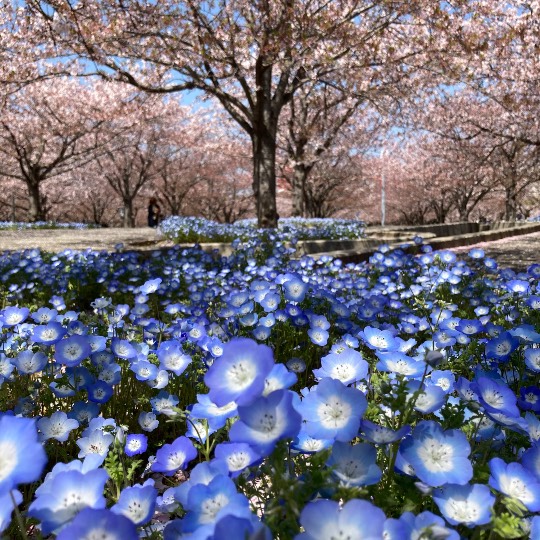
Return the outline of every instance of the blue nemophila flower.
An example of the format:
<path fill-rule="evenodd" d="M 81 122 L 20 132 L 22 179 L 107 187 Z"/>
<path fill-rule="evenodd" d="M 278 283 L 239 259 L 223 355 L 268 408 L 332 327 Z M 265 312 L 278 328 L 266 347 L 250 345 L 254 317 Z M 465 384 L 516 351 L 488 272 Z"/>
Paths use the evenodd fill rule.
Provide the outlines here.
<path fill-rule="evenodd" d="M 502 413 L 511 417 L 516 417 L 520 415 L 517 405 L 517 398 L 511 389 L 502 382 L 498 382 L 488 377 L 479 377 L 472 386 L 472 387 L 477 394 L 480 402 L 488 413 Z"/>
<path fill-rule="evenodd" d="M 77 401 L 73 406 L 71 411 L 68 413 L 68 417 L 76 419 L 80 424 L 88 424 L 92 418 L 95 418 L 99 413 L 99 406 L 97 403 Z"/>
<path fill-rule="evenodd" d="M 139 292 L 144 295 L 147 295 L 153 293 L 157 291 L 162 282 L 162 278 L 157 278 L 150 280 L 146 281 L 143 285 L 139 287 Z"/>
<path fill-rule="evenodd" d="M 519 345 L 519 340 L 508 332 L 501 332 L 497 337 L 487 342 L 485 348 L 487 358 L 493 359 L 505 362 L 516 349 Z"/>
<path fill-rule="evenodd" d="M 448 370 L 434 370 L 430 375 L 430 382 L 434 385 L 439 387 L 447 394 L 448 394 L 454 391 L 455 378 L 454 374 Z"/>
<path fill-rule="evenodd" d="M 86 339 L 87 339 L 89 345 L 91 350 L 91 353 L 95 353 L 103 351 L 106 349 L 106 337 L 98 335 L 91 334 L 93 335 L 87 335 Z"/>
<path fill-rule="evenodd" d="M 221 407 L 219 407 L 209 399 L 208 394 L 198 394 L 197 397 L 198 403 L 194 404 L 191 411 L 194 417 L 204 419 L 211 421 L 215 429 L 219 429 L 225 425 L 227 419 L 237 415 L 237 406 L 234 400 Z"/>
<path fill-rule="evenodd" d="M 153 412 L 141 412 L 138 419 L 138 422 L 142 429 L 149 432 L 154 431 L 158 427 L 159 423 L 156 416 Z"/>
<path fill-rule="evenodd" d="M 130 457 L 144 453 L 147 449 L 147 445 L 148 439 L 144 434 L 128 434 L 126 438 L 124 450 L 125 454 Z"/>
<path fill-rule="evenodd" d="M 150 520 L 154 513 L 157 495 L 157 490 L 155 489 L 153 480 L 149 480 L 143 485 L 137 484 L 133 486 L 123 489 L 116 504 L 111 507 L 111 511 L 119 515 L 123 515 L 132 521 L 135 525 L 139 526 L 147 524 Z"/>
<path fill-rule="evenodd" d="M 491 522 L 491 513 L 495 500 L 488 487 L 482 484 L 466 484 L 462 485 L 454 484 L 448 484 L 433 491 L 433 498 L 443 516 L 451 525 L 458 525 L 462 524 L 470 528 L 479 525 L 483 525 Z"/>
<path fill-rule="evenodd" d="M 310 328 L 307 333 L 312 343 L 319 346 L 326 346 L 329 336 L 329 332 L 325 330 L 320 328 Z"/>
<path fill-rule="evenodd" d="M 304 429 L 307 434 L 316 439 L 335 439 L 339 441 L 347 442 L 351 440 L 357 435 L 361 419 L 367 407 L 367 401 L 363 393 L 354 388 L 349 388 L 339 381 L 331 378 L 323 378 L 318 385 L 312 388 L 297 407 L 305 422 Z"/>
<path fill-rule="evenodd" d="M 537 440 L 536 443 L 530 448 L 524 452 L 521 458 L 521 461 L 523 465 L 527 470 L 531 471 L 538 481 L 540 481 L 540 445 Z"/>
<path fill-rule="evenodd" d="M 30 313 L 29 309 L 25 307 L 20 308 L 18 307 L 8 307 L 3 310 L 1 318 L 2 318 L 3 326 L 10 327 L 17 325 L 25 321 Z"/>
<path fill-rule="evenodd" d="M 525 362 L 527 367 L 531 370 L 536 373 L 540 372 L 540 348 L 527 348 L 524 350 Z"/>
<path fill-rule="evenodd" d="M 151 467 L 152 471 L 157 472 L 161 472 L 166 475 L 170 476 L 180 469 L 184 469 L 190 461 L 192 461 L 197 455 L 197 451 L 190 440 L 184 436 L 176 438 L 171 444 L 164 444 L 156 453 L 156 458 Z"/>
<path fill-rule="evenodd" d="M 157 356 L 160 362 L 160 368 L 173 372 L 177 376 L 181 375 L 185 370 L 192 360 L 190 356 L 184 353 L 180 342 L 176 341 L 166 341 L 161 343 L 157 351 Z"/>
<path fill-rule="evenodd" d="M 414 409 L 425 414 L 429 414 L 439 410 L 444 404 L 446 402 L 447 396 L 443 390 L 439 386 L 420 384 L 420 381 L 414 380 L 408 382 L 407 389 L 408 393 L 406 398 L 410 401 L 417 392 L 418 392 L 414 406 Z"/>
<path fill-rule="evenodd" d="M 79 423 L 77 420 L 68 418 L 67 414 L 61 411 L 57 411 L 49 417 L 44 417 L 37 421 L 37 426 L 40 432 L 40 440 L 54 439 L 58 441 L 63 442 L 67 440 L 71 431 L 79 427 Z"/>
<path fill-rule="evenodd" d="M 98 375 L 98 379 L 107 383 L 112 386 L 117 385 L 121 380 L 121 367 L 118 363 L 114 363 L 103 366 Z"/>
<path fill-rule="evenodd" d="M 237 492 L 236 486 L 232 480 L 226 476 L 222 475 L 218 475 L 207 484 L 197 484 L 192 487 L 189 492 L 187 502 L 184 508 L 188 512 L 184 518 L 184 531 L 191 532 L 201 526 L 213 524 L 224 516 L 238 509 L 248 510 L 249 506 L 249 501 L 244 495 Z"/>
<path fill-rule="evenodd" d="M 366 378 L 368 373 L 369 365 L 363 358 L 360 352 L 347 347 L 342 353 L 331 353 L 325 356 L 321 360 L 321 369 L 317 369 L 313 370 L 314 375 L 320 379 L 327 377 L 339 380 L 344 384 L 348 385 L 359 381 Z"/>
<path fill-rule="evenodd" d="M 73 519 L 73 521 L 58 534 L 57 540 L 89 539 L 112 540 L 138 540 L 139 536 L 135 524 L 130 520 L 122 515 L 119 515 L 105 508 L 101 509 L 85 508 Z"/>
<path fill-rule="evenodd" d="M 473 319 L 470 320 L 466 319 L 462 319 L 457 326 L 456 330 L 457 330 L 468 336 L 476 334 L 483 330 L 483 326 L 478 319 Z"/>
<path fill-rule="evenodd" d="M 238 405 L 247 405 L 263 393 L 266 378 L 271 371 L 274 364 L 273 353 L 269 346 L 259 344 L 251 339 L 243 338 L 234 338 L 224 345 L 224 351 L 222 356 L 214 362 L 205 375 L 204 380 L 206 384 L 210 389 L 209 394 L 210 399 L 219 406 L 223 406 L 235 400 Z"/>
<path fill-rule="evenodd" d="M 530 286 L 528 282 L 526 281 L 514 279 L 506 283 L 506 287 L 510 292 L 520 294 L 520 295 L 525 294 L 529 291 Z"/>
<path fill-rule="evenodd" d="M 137 351 L 133 345 L 127 340 L 123 340 L 118 338 L 113 338 L 111 342 L 111 349 L 114 354 L 118 357 L 124 359 L 129 359 L 137 357 Z"/>
<path fill-rule="evenodd" d="M 413 378 L 421 376 L 424 372 L 426 368 L 426 364 L 421 360 L 417 360 L 397 351 L 389 352 L 381 352 L 377 351 L 376 356 L 380 359 L 376 366 L 378 370 L 404 376 Z"/>
<path fill-rule="evenodd" d="M 286 301 L 298 302 L 302 302 L 307 292 L 309 285 L 303 281 L 300 275 L 296 274 L 288 274 L 284 277 L 287 279 L 282 285 Z"/>
<path fill-rule="evenodd" d="M 46 324 L 52 321 L 56 320 L 58 314 L 57 310 L 51 309 L 44 307 L 42 307 L 32 314 L 31 313 L 31 318 L 38 324 Z"/>
<path fill-rule="evenodd" d="M 395 431 L 389 428 L 375 424 L 367 420 L 363 419 L 361 425 L 362 438 L 376 444 L 390 444 L 398 441 L 410 433 L 411 429 L 410 426 L 405 426 Z"/>
<path fill-rule="evenodd" d="M 431 538 L 445 540 L 459 540 L 459 534 L 455 531 L 447 527 L 444 519 L 428 511 L 424 511 L 416 516 L 410 512 L 406 512 L 401 515 L 399 519 L 388 519 L 385 524 L 384 540 L 411 540 L 427 538 Z"/>
<path fill-rule="evenodd" d="M 261 459 L 261 455 L 248 443 L 243 443 L 225 442 L 217 445 L 215 449 L 215 455 L 216 459 L 223 460 L 227 465 L 229 471 L 233 477 L 237 476 L 243 470 Z"/>
<path fill-rule="evenodd" d="M 136 379 L 140 381 L 144 381 L 153 380 L 157 376 L 158 370 L 157 366 L 148 361 L 144 359 L 142 359 L 134 362 L 130 365 L 130 369 L 135 373 Z"/>
<path fill-rule="evenodd" d="M 34 419 L 30 419 L 4 415 L 0 417 L 0 494 L 10 490 L 23 483 L 30 483 L 39 479 L 47 461 L 47 457 L 42 445 L 38 441 L 38 435 Z"/>
<path fill-rule="evenodd" d="M 189 494 L 192 488 L 197 485 L 208 485 L 212 480 L 218 476 L 228 476 L 228 470 L 227 465 L 223 460 L 215 459 L 209 462 L 203 462 L 196 465 L 190 473 L 188 480 L 182 483 L 174 489 L 174 496 L 177 501 L 185 507 L 188 503 Z"/>
<path fill-rule="evenodd" d="M 265 397 L 258 398 L 249 405 L 238 407 L 239 420 L 234 423 L 229 432 L 230 442 L 244 442 L 250 444 L 263 455 L 269 455 L 278 440 L 286 438 L 294 438 L 299 432 L 302 420 L 301 416 L 293 407 L 293 393 L 286 390 L 278 390 Z"/>
<path fill-rule="evenodd" d="M 108 475 L 104 469 L 93 469 L 83 473 L 78 470 L 68 470 L 60 472 L 47 479 L 41 486 L 37 497 L 29 507 L 29 515 L 41 521 L 42 533 L 47 536 L 71 521 L 75 515 L 85 508 L 103 509 L 106 505 L 106 500 L 103 494 Z"/>
<path fill-rule="evenodd" d="M 105 403 L 109 401 L 112 396 L 114 392 L 113 387 L 109 384 L 101 380 L 99 380 L 94 383 L 88 386 L 87 390 L 88 392 L 88 400 L 97 403 Z"/>
<path fill-rule="evenodd" d="M 394 351 L 398 349 L 398 344 L 392 332 L 388 330 L 381 330 L 377 328 L 366 326 L 363 331 L 358 334 L 358 338 L 359 336 L 370 349 L 381 351 Z"/>
<path fill-rule="evenodd" d="M 518 400 L 518 406 L 523 410 L 530 410 L 540 414 L 540 388 L 537 386 L 529 386 L 520 388 L 520 397 Z"/>
<path fill-rule="evenodd" d="M 281 364 L 275 364 L 270 373 L 265 380 L 265 385 L 263 393 L 265 397 L 276 390 L 287 389 L 296 384 L 298 379 L 295 374 L 287 369 L 285 365 Z"/>
<path fill-rule="evenodd" d="M 308 436 L 302 428 L 295 440 L 292 442 L 291 447 L 298 452 L 307 454 L 316 453 L 332 446 L 334 442 L 334 439 L 316 439 Z"/>
<path fill-rule="evenodd" d="M 4 380 L 10 377 L 15 367 L 11 362 L 9 358 L 2 353 L 0 353 L 0 386 L 4 381 Z"/>
<path fill-rule="evenodd" d="M 336 441 L 333 446 L 331 455 L 327 463 L 328 467 L 332 467 L 332 475 L 337 478 L 340 483 L 345 486 L 362 486 L 376 484 L 381 479 L 382 473 L 376 462 L 377 454 L 374 447 L 366 443 L 360 443 L 353 445 Z"/>
<path fill-rule="evenodd" d="M 294 540 L 327 540 L 333 538 L 348 538 L 358 540 L 369 540 L 383 538 L 383 530 L 386 517 L 382 510 L 369 502 L 364 500 L 352 499 L 345 503 L 341 508 L 338 502 L 322 499 L 307 504 L 301 512 L 300 519 L 304 532 L 296 536 Z"/>
<path fill-rule="evenodd" d="M 20 374 L 30 374 L 37 373 L 43 370 L 47 364 L 49 358 L 44 353 L 39 351 L 34 353 L 31 349 L 20 352 L 17 357 L 12 360 L 13 364 L 17 369 Z"/>
<path fill-rule="evenodd" d="M 286 367 L 291 371 L 295 373 L 301 373 L 305 371 L 306 367 L 305 361 L 299 358 L 294 357 L 296 358 L 292 358 L 285 363 Z"/>
<path fill-rule="evenodd" d="M 46 325 L 34 327 L 32 334 L 32 338 L 33 342 L 48 345 L 56 344 L 58 342 L 66 335 L 67 331 L 60 323 L 56 322 L 51 322 Z"/>
<path fill-rule="evenodd" d="M 272 534 L 265 524 L 261 523 L 253 514 L 249 516 L 239 516 L 228 514 L 217 521 L 214 531 L 214 535 L 208 540 L 220 540 L 224 538 L 231 538 L 259 540 L 272 540 Z"/>
<path fill-rule="evenodd" d="M 163 414 L 167 416 L 173 416 L 176 414 L 174 408 L 178 405 L 179 401 L 178 397 L 163 390 L 161 390 L 155 398 L 149 399 L 152 406 L 153 412 L 157 414 Z"/>
<path fill-rule="evenodd" d="M 99 454 L 104 460 L 108 452 L 110 445 L 114 442 L 114 437 L 111 433 L 105 432 L 100 429 L 96 429 L 86 437 L 83 437 L 76 441 L 77 446 L 79 446 L 80 450 L 78 456 L 79 458 L 83 458 L 90 454 Z"/>
<path fill-rule="evenodd" d="M 410 436 L 403 440 L 400 446 L 400 452 L 404 459 L 412 466 L 417 477 L 427 485 L 435 487 L 449 483 L 460 484 L 466 484 L 472 477 L 473 472 L 471 463 L 468 458 L 471 450 L 469 443 L 464 433 L 459 430 L 445 430 L 435 421 L 422 421 L 417 424 Z"/>
<path fill-rule="evenodd" d="M 493 458 L 489 463 L 491 474 L 489 480 L 489 484 L 498 491 L 518 500 L 526 506 L 529 511 L 534 512 L 540 511 L 540 481 L 530 475 L 530 470 L 525 468 L 520 463 L 512 463 L 506 464 L 501 458 Z"/>
<path fill-rule="evenodd" d="M 267 292 L 264 297 L 259 303 L 267 313 L 275 311 L 279 306 L 281 298 L 279 294 L 271 292 Z"/>

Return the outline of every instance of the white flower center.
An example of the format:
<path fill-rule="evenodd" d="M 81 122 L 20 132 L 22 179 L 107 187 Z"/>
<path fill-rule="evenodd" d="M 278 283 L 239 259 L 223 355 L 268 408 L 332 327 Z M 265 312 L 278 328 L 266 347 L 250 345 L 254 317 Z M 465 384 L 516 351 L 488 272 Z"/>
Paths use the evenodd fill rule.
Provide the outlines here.
<path fill-rule="evenodd" d="M 147 503 L 143 504 L 138 500 L 131 500 L 127 507 L 127 511 L 123 514 L 136 524 L 140 522 L 145 518 L 148 513 L 149 508 Z"/>
<path fill-rule="evenodd" d="M 203 524 L 212 523 L 215 521 L 215 517 L 219 511 L 229 503 L 229 499 L 223 494 L 216 494 L 215 496 L 204 501 L 201 506 L 201 512 L 199 520 L 199 523 Z"/>
<path fill-rule="evenodd" d="M 431 472 L 447 472 L 453 470 L 453 447 L 449 444 L 441 442 L 436 439 L 431 438 L 425 440 L 418 450 L 418 455 L 421 459 L 425 467 Z"/>
<path fill-rule="evenodd" d="M 240 361 L 230 366 L 229 370 L 227 372 L 227 379 L 236 389 L 240 390 L 244 389 L 250 385 L 253 381 L 255 377 L 255 371 L 254 367 L 251 363 L 245 362 Z"/>
<path fill-rule="evenodd" d="M 464 500 L 452 500 L 448 502 L 446 509 L 448 516 L 458 522 L 465 523 L 470 523 L 476 521 L 480 513 L 478 505 L 470 501 Z"/>
<path fill-rule="evenodd" d="M 353 378 L 355 371 L 352 365 L 345 363 L 334 366 L 331 373 L 332 378 L 337 379 L 341 381 L 346 381 Z"/>
<path fill-rule="evenodd" d="M 496 390 L 488 389 L 482 396 L 485 402 L 492 407 L 498 409 L 504 407 L 504 398 L 502 394 Z"/>
<path fill-rule="evenodd" d="M 372 336 L 370 340 L 371 344 L 379 348 L 386 348 L 388 344 L 387 340 L 382 336 L 378 335 L 376 336 Z"/>
<path fill-rule="evenodd" d="M 184 464 L 185 460 L 185 453 L 177 451 L 170 454 L 167 459 L 167 466 L 168 470 L 178 469 Z"/>
<path fill-rule="evenodd" d="M 524 482 L 518 478 L 503 475 L 500 480 L 502 491 L 508 495 L 521 501 L 526 505 L 534 501 L 534 497 L 533 493 L 529 490 Z"/>
<path fill-rule="evenodd" d="M 337 428 L 341 428 L 347 424 L 352 411 L 351 407 L 348 403 L 341 400 L 339 396 L 332 396 L 324 403 L 320 404 L 317 411 L 321 422 L 323 426 L 328 429 Z"/>
<path fill-rule="evenodd" d="M 243 469 L 249 465 L 249 455 L 244 452 L 237 452 L 232 454 L 227 457 L 227 461 L 230 471 L 234 472 Z"/>

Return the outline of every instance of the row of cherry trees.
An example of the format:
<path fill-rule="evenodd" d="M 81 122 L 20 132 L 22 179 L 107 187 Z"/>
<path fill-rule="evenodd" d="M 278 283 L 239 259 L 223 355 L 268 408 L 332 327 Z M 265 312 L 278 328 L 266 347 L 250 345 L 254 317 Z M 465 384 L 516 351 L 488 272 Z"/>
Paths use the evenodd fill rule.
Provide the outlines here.
<path fill-rule="evenodd" d="M 17 3 L 0 1 L 0 69 L 3 153 L 2 176 L 26 186 L 32 220 L 44 215 L 48 206 L 74 208 L 67 195 L 87 192 L 93 215 L 105 215 L 103 199 L 121 201 L 125 225 L 133 224 L 136 204 L 143 195 L 156 191 L 169 212 L 206 213 L 227 221 L 249 211 L 249 193 L 254 194 L 254 210 L 262 227 L 275 226 L 278 215 L 277 192 L 289 194 L 290 209 L 283 202 L 279 211 L 312 216 L 342 213 L 377 220 L 381 177 L 387 178 L 389 218 L 413 222 L 502 217 L 508 219 L 534 211 L 538 181 L 538 73 L 539 3 L 516 0 L 457 0 L 451 4 L 428 1 L 342 0 L 224 0 L 147 2 L 111 0 L 75 3 L 68 0 L 29 0 Z M 179 105 L 176 97 L 184 91 L 198 91 L 207 104 L 196 109 Z M 98 75 L 103 81 L 75 83 L 75 76 Z M 17 114 L 27 126 L 28 140 L 17 131 Z M 49 128 L 49 135 L 39 142 L 37 126 Z M 6 209 L 16 207 L 12 190 Z M 70 109 L 68 95 L 80 97 Z"/>

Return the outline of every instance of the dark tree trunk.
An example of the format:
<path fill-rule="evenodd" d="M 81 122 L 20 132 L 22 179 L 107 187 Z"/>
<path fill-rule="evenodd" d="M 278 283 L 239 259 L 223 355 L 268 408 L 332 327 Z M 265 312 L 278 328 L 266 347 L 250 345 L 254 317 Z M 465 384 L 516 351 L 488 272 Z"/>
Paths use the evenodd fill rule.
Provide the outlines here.
<path fill-rule="evenodd" d="M 123 228 L 135 228 L 135 218 L 133 210 L 133 200 L 123 200 Z"/>
<path fill-rule="evenodd" d="M 30 222 L 43 221 L 45 220 L 45 210 L 42 203 L 43 203 L 41 194 L 40 189 L 40 185 L 39 181 L 31 181 L 27 182 L 28 194 L 28 201 L 29 205 L 28 212 L 28 218 Z"/>
<path fill-rule="evenodd" d="M 305 217 L 305 190 L 307 171 L 305 167 L 301 164 L 295 164 L 292 183 L 293 195 L 293 202 L 292 215 L 296 217 Z"/>
<path fill-rule="evenodd" d="M 253 189 L 256 199 L 258 224 L 260 228 L 276 228 L 278 218 L 276 200 L 276 145 L 275 136 L 272 136 L 264 126 L 261 126 L 260 133 L 254 135 L 253 145 L 254 149 L 253 163 L 254 167 L 253 174 Z"/>
<path fill-rule="evenodd" d="M 513 183 L 505 188 L 505 221 L 515 221 L 517 214 L 517 194 L 515 182 L 511 182 Z"/>

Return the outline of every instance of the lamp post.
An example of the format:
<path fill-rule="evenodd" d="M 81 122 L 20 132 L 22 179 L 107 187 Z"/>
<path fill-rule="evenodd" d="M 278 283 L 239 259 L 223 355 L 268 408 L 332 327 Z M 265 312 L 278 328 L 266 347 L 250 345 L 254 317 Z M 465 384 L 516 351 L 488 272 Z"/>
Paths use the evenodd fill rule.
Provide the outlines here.
<path fill-rule="evenodd" d="M 385 174 L 386 170 L 384 162 L 384 158 L 386 157 L 386 148 L 383 148 L 380 153 L 381 167 L 381 227 L 385 227 L 386 213 L 386 190 L 385 192 L 386 184 L 386 179 Z"/>

